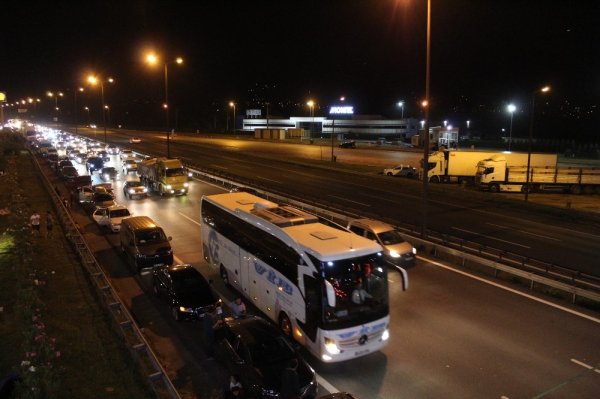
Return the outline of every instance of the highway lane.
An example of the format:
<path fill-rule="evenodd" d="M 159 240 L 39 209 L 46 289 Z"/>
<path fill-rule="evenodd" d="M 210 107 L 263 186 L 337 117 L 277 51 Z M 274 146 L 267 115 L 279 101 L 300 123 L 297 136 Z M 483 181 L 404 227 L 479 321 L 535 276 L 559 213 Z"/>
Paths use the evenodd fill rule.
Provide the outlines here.
<path fill-rule="evenodd" d="M 597 391 L 600 375 L 586 370 L 584 365 L 597 365 L 600 361 L 600 351 L 596 344 L 600 331 L 598 322 L 558 310 L 547 305 L 482 283 L 420 259 L 417 266 L 409 271 L 411 282 L 410 291 L 401 292 L 398 275 L 394 272 L 390 273 L 391 320 L 392 342 L 380 353 L 342 364 L 325 365 L 312 358 L 311 363 L 321 376 L 322 386 L 351 391 L 364 398 L 429 397 L 531 397 L 565 383 L 554 397 L 592 397 Z M 162 198 L 154 196 L 144 200 L 127 200 L 121 196 L 120 185 L 118 181 L 115 186 L 119 202 L 127 204 L 136 215 L 146 214 L 158 221 L 173 238 L 172 243 L 178 260 L 193 264 L 207 276 L 218 279 L 216 272 L 203 263 L 199 224 L 199 202 L 201 195 L 221 192 L 220 188 L 194 182 L 187 197 Z M 181 346 L 170 356 L 187 358 L 186 347 L 193 353 L 198 351 L 193 327 L 175 329 Z M 128 302 L 136 314 L 149 312 L 142 297 L 137 296 Z M 142 325 L 159 338 L 164 334 L 148 320 Z M 217 279 L 214 286 L 230 299 L 232 294 Z M 185 367 L 186 362 L 172 362 L 177 367 Z M 123 273 L 115 273 L 114 278 L 123 280 Z M 111 235 L 108 240 L 115 241 L 116 235 Z"/>

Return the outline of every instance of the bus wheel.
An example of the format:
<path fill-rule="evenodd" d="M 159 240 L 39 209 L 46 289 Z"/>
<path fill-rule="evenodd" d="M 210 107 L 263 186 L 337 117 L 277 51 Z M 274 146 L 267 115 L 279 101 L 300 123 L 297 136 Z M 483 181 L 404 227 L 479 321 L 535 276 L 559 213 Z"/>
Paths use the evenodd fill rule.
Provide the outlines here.
<path fill-rule="evenodd" d="M 222 266 L 220 268 L 220 274 L 223 281 L 226 286 L 229 286 L 230 284 L 228 276 L 226 269 Z"/>
<path fill-rule="evenodd" d="M 289 338 L 292 339 L 292 326 L 290 321 L 288 317 L 285 313 L 281 313 L 280 317 L 279 318 L 279 324 L 280 328 L 284 334 L 285 335 Z"/>
<path fill-rule="evenodd" d="M 430 183 L 434 183 L 437 184 L 441 182 L 440 177 L 438 176 L 432 176 L 430 179 Z"/>
<path fill-rule="evenodd" d="M 489 187 L 489 191 L 493 193 L 498 193 L 500 191 L 499 186 L 498 184 L 491 184 Z"/>

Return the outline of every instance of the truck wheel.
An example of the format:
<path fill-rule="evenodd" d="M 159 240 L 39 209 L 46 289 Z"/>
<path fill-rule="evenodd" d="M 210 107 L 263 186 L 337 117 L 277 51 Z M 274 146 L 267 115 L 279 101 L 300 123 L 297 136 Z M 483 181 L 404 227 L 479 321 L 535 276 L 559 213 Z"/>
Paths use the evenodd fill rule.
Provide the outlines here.
<path fill-rule="evenodd" d="M 430 182 L 433 183 L 437 184 L 441 182 L 440 177 L 438 176 L 433 176 L 430 178 Z"/>
<path fill-rule="evenodd" d="M 496 193 L 500 192 L 499 185 L 497 184 L 491 184 L 489 187 L 489 191 L 492 193 Z"/>

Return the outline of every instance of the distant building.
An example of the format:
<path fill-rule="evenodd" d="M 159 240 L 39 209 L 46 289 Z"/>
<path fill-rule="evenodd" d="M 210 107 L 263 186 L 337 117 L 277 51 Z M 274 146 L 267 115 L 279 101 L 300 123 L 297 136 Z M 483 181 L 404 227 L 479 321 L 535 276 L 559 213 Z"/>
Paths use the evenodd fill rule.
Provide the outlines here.
<path fill-rule="evenodd" d="M 322 117 L 292 117 L 285 119 L 279 117 L 271 118 L 258 118 L 254 116 L 243 120 L 243 131 L 252 132 L 256 129 L 304 129 L 304 138 L 321 138 L 330 137 L 334 134 L 337 140 L 349 139 L 370 140 L 375 140 L 379 139 L 409 141 L 411 137 L 418 133 L 418 120 L 413 118 L 390 120 L 375 116 L 368 116 L 354 115 L 337 119 Z"/>

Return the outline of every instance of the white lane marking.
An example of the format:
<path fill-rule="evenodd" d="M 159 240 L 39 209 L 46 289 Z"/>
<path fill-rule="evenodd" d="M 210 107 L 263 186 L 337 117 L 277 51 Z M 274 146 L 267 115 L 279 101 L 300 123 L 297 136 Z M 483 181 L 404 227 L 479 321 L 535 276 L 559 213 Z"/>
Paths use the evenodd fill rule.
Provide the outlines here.
<path fill-rule="evenodd" d="M 371 207 L 371 205 L 347 199 L 348 198 L 342 197 L 341 197 L 333 195 L 329 195 L 330 197 L 345 201 L 355 203 L 363 206 L 370 207 Z"/>
<path fill-rule="evenodd" d="M 513 231 L 515 231 L 530 235 L 548 239 L 551 240 L 558 241 L 562 241 L 562 240 L 552 237 L 544 235 L 537 234 L 529 232 L 522 230 L 512 228 L 514 227 L 500 225 L 492 223 L 487 222 L 486 224 L 496 227 L 497 227 Z"/>
<path fill-rule="evenodd" d="M 339 390 L 332 385 L 322 377 L 318 374 L 317 373 L 316 378 L 317 382 L 326 389 L 330 393 L 335 393 L 340 392 Z"/>
<path fill-rule="evenodd" d="M 595 372 L 600 374 L 600 369 L 594 367 L 583 362 L 579 361 L 575 359 L 570 359 L 570 361 L 589 370 L 593 370 Z"/>
<path fill-rule="evenodd" d="M 215 164 L 211 164 L 212 167 L 217 168 L 228 170 L 229 169 L 228 167 Z"/>
<path fill-rule="evenodd" d="M 281 184 L 281 181 L 279 181 L 263 177 L 259 176 L 256 176 L 256 178 L 263 180 L 265 180 L 280 184 Z"/>
<path fill-rule="evenodd" d="M 179 214 L 193 223 L 199 226 L 201 226 L 201 224 L 193 219 L 180 212 L 178 212 Z"/>
<path fill-rule="evenodd" d="M 452 227 L 453 229 L 464 232 L 477 235 L 483 237 L 494 240 L 507 243 L 513 245 L 519 246 L 525 248 L 530 249 L 531 247 L 520 244 L 513 242 L 497 238 L 468 230 L 455 227 Z"/>
<path fill-rule="evenodd" d="M 600 325 L 600 319 L 585 314 L 542 299 L 519 291 L 480 277 L 458 270 L 422 256 L 417 257 L 439 267 L 473 279 L 495 287 L 518 295 L 563 311 L 574 315 L 591 321 Z"/>

